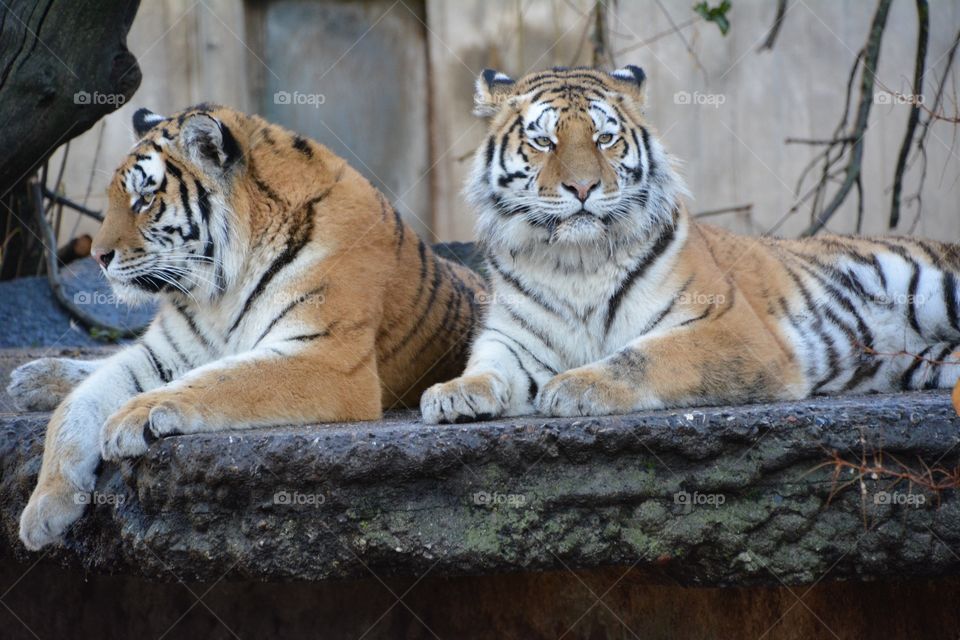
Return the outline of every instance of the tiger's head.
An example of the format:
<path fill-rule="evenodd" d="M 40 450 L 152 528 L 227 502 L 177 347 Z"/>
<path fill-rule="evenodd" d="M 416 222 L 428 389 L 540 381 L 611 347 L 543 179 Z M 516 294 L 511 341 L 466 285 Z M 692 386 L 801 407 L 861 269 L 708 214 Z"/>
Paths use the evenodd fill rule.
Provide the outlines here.
<path fill-rule="evenodd" d="M 671 224 L 678 197 L 686 191 L 670 160 L 643 117 L 645 74 L 641 68 L 630 66 L 609 73 L 588 68 L 561 68 L 530 74 L 516 81 L 501 73 L 486 69 L 476 82 L 475 114 L 490 118 L 488 135 L 475 155 L 473 171 L 467 186 L 467 196 L 479 211 L 478 234 L 485 243 L 515 248 L 543 245 L 586 247 L 609 246 L 643 239 L 660 225 Z"/>
<path fill-rule="evenodd" d="M 130 303 L 141 302 L 159 293 L 171 293 L 198 300 L 209 300 L 219 295 L 229 286 L 232 275 L 237 273 L 237 261 L 242 259 L 237 240 L 238 229 L 230 202 L 235 182 L 243 171 L 245 134 L 248 116 L 220 106 L 201 105 L 166 118 L 141 108 L 133 115 L 133 129 L 139 140 L 117 170 L 108 188 L 109 205 L 103 222 L 93 241 L 92 252 L 119 298 Z"/>

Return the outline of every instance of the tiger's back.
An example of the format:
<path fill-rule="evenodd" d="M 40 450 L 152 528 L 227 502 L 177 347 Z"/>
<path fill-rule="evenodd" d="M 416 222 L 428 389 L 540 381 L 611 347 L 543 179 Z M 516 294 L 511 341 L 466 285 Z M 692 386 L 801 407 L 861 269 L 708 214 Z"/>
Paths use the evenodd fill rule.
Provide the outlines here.
<path fill-rule="evenodd" d="M 789 345 L 803 376 L 802 394 L 860 392 L 942 388 L 954 385 L 960 372 L 952 355 L 960 349 L 960 323 L 958 319 L 958 283 L 960 279 L 960 246 L 936 241 L 898 237 L 867 238 L 826 235 L 802 239 L 745 238 L 707 225 L 699 226 L 720 269 L 727 273 L 769 326 Z"/>

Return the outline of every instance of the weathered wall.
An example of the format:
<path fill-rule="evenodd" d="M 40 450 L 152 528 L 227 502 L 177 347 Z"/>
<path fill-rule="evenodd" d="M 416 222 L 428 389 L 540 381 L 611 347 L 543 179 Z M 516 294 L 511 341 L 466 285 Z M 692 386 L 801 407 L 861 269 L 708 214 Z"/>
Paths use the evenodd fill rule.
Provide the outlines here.
<path fill-rule="evenodd" d="M 470 115 L 473 80 L 484 66 L 497 66 L 513 74 L 557 64 L 589 62 L 589 43 L 581 47 L 590 0 L 429 0 L 425 2 L 282 0 L 271 2 L 232 0 L 160 0 L 143 3 L 128 42 L 143 67 L 144 80 L 133 101 L 73 143 L 65 185 L 68 195 L 83 201 L 93 168 L 90 202 L 97 209 L 115 163 L 130 146 L 129 117 L 135 107 L 147 105 L 164 112 L 206 99 L 263 112 L 333 146 L 399 203 L 398 209 L 422 232 L 432 225 L 435 239 L 471 239 L 473 217 L 459 196 L 470 154 L 483 134 L 483 123 Z M 610 22 L 615 61 L 645 66 L 649 79 L 649 115 L 672 151 L 683 160 L 697 211 L 753 203 L 753 215 L 721 215 L 712 221 L 754 234 L 771 228 L 793 204 L 795 182 L 815 148 L 784 145 L 785 137 L 828 138 L 839 118 L 847 74 L 856 51 L 863 45 L 874 2 L 815 0 L 792 2 L 774 52 L 756 52 L 772 21 L 775 3 L 751 0 L 733 3 L 731 32 L 723 38 L 713 24 L 697 23 L 627 53 L 621 51 L 646 41 L 693 17 L 689 2 L 619 1 Z M 874 105 L 866 142 L 865 180 L 867 232 L 884 232 L 891 180 L 907 114 L 906 106 Z M 954 152 L 952 126 L 938 123 L 928 136 L 929 174 L 923 194 L 925 212 L 915 228 L 920 235 L 960 239 L 956 200 L 960 164 Z M 892 8 L 880 61 L 880 79 L 892 89 L 908 91 L 917 28 L 913 2 L 896 2 Z M 933 0 L 927 93 L 932 94 L 947 49 L 960 24 L 960 5 L 949 0 Z M 325 95 L 325 105 L 282 107 L 272 102 L 276 89 Z M 829 228 L 845 232 L 853 230 L 853 198 Z M 807 225 L 806 210 L 785 221 L 780 232 L 791 236 Z M 677 104 L 679 92 L 702 96 L 719 104 Z M 906 208 L 900 232 L 908 231 L 915 220 L 914 208 Z M 908 175 L 905 196 L 914 192 L 917 168 Z"/>

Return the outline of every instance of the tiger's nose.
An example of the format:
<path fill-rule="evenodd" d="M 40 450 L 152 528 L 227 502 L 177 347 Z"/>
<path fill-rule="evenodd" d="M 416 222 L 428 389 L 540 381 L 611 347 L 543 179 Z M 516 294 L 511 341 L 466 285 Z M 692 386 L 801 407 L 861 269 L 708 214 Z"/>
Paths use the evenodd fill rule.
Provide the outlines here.
<path fill-rule="evenodd" d="M 115 250 L 106 251 L 99 249 L 94 249 L 92 253 L 95 259 L 103 268 L 107 268 L 111 261 L 112 261 L 116 254 Z"/>
<path fill-rule="evenodd" d="M 574 181 L 572 184 L 568 183 L 562 183 L 563 188 L 569 191 L 575 195 L 581 203 L 584 203 L 592 192 L 599 184 L 599 180 L 590 180 L 588 181 Z"/>

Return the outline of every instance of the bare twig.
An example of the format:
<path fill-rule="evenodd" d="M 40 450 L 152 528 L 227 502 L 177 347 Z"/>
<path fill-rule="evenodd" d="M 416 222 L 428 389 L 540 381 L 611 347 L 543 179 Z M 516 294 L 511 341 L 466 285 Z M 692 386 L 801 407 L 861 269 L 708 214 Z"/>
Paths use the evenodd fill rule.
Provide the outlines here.
<path fill-rule="evenodd" d="M 706 75 L 707 71 L 696 52 L 694 50 L 687 39 L 683 34 L 680 28 L 674 20 L 663 4 L 661 0 L 655 0 L 658 7 L 671 25 L 672 30 L 683 43 L 687 51 L 691 56 L 704 75 Z"/>
<path fill-rule="evenodd" d="M 785 144 L 792 144 L 821 145 L 832 145 L 844 143 L 850 143 L 855 142 L 855 138 L 851 136 L 843 136 L 845 137 L 826 139 L 821 139 L 801 138 L 789 137 L 785 139 Z"/>
<path fill-rule="evenodd" d="M 663 38 L 673 34 L 697 23 L 701 20 L 699 15 L 682 22 L 669 29 L 660 32 L 640 42 L 629 45 L 617 51 L 615 55 L 620 56 L 638 49 L 646 47 L 655 42 Z"/>
<path fill-rule="evenodd" d="M 772 50 L 783 23 L 787 10 L 787 0 L 778 0 L 775 18 L 773 23 L 764 42 L 758 47 L 758 51 Z"/>
<path fill-rule="evenodd" d="M 929 6 L 927 0 L 916 0 L 918 24 L 918 36 L 915 59 L 913 86 L 914 99 L 912 102 L 905 133 L 901 146 L 895 171 L 892 191 L 891 208 L 888 226 L 891 230 L 898 226 L 900 218 L 900 210 L 903 179 L 909 153 L 913 143 L 913 139 L 920 113 L 920 100 L 916 98 L 922 92 L 929 35 Z"/>
<path fill-rule="evenodd" d="M 731 213 L 748 213 L 752 212 L 753 203 L 749 203 L 741 205 L 721 208 L 694 213 L 694 217 L 698 218 L 702 218 Z"/>

